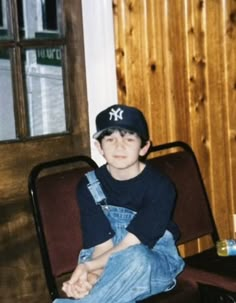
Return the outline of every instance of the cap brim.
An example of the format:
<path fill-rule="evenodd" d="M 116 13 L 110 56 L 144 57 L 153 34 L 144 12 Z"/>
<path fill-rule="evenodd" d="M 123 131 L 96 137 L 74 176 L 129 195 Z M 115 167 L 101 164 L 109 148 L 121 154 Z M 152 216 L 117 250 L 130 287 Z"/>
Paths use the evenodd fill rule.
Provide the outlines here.
<path fill-rule="evenodd" d="M 94 135 L 93 133 L 93 137 L 92 135 L 93 139 L 97 139 L 106 129 L 105 129 L 103 130 L 102 130 L 98 132 L 97 131 Z"/>
<path fill-rule="evenodd" d="M 110 127 L 112 126 L 108 127 L 95 133 L 92 137 L 94 138 L 92 139 L 96 139 L 99 138 L 102 134 L 104 132 L 109 129 L 125 130 L 128 131 L 136 132 L 137 131 L 124 127 L 126 126 L 122 127 L 121 126 L 117 127 L 119 126 Z"/>

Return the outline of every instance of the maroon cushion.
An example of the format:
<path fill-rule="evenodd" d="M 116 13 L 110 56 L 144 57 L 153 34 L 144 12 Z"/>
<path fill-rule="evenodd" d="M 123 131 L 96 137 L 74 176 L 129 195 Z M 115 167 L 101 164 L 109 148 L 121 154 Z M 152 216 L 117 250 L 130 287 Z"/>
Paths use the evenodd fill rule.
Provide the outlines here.
<path fill-rule="evenodd" d="M 217 252 L 215 247 L 212 248 L 204 251 L 200 253 L 198 253 L 192 256 L 185 258 L 185 262 L 191 267 L 201 269 L 201 270 L 216 273 L 223 276 L 234 279 L 234 284 L 236 281 L 236 256 L 223 257 L 217 256 Z"/>
<path fill-rule="evenodd" d="M 80 217 L 78 205 L 76 199 L 76 186 L 81 177 L 89 168 L 79 168 L 68 171 L 55 174 L 43 177 L 37 182 L 38 196 L 39 204 L 43 223 L 45 236 L 48 246 L 49 256 L 51 261 L 52 273 L 56 276 L 73 270 L 77 262 L 78 254 L 82 247 L 82 237 L 80 227 Z"/>
<path fill-rule="evenodd" d="M 222 302 L 220 303 L 226 302 L 224 303 L 228 302 L 229 303 L 236 302 L 236 291 L 232 292 L 227 290 L 223 288 L 216 287 L 211 285 L 199 283 L 199 289 L 201 297 L 202 303 L 213 303 Z"/>
<path fill-rule="evenodd" d="M 226 289 L 230 291 L 235 291 L 236 289 L 236 277 L 233 278 L 229 276 L 216 273 L 197 268 L 194 268 L 190 266 L 186 266 L 186 267 L 182 274 L 181 273 L 181 278 L 185 279 L 189 281 L 197 284 L 198 283 L 208 284 L 211 285 Z M 216 270 L 217 272 L 217 267 Z"/>
<path fill-rule="evenodd" d="M 182 244 L 212 232 L 214 229 L 214 223 L 211 219 L 211 214 L 207 198 L 205 194 L 205 189 L 201 181 L 201 177 L 199 174 L 198 168 L 192 156 L 188 152 L 182 151 L 154 158 L 148 160 L 151 164 L 157 167 L 171 178 L 175 185 L 177 190 L 177 195 L 176 208 L 174 212 L 174 219 L 180 228 L 181 234 L 178 244 Z"/>

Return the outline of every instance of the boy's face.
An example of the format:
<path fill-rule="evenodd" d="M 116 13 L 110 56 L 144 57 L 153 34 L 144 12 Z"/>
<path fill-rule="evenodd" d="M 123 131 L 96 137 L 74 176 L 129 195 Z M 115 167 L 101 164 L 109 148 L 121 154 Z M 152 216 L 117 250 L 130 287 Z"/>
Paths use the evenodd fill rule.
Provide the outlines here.
<path fill-rule="evenodd" d="M 113 167 L 118 169 L 127 168 L 131 167 L 139 162 L 139 156 L 144 156 L 147 152 L 150 145 L 149 140 L 144 147 L 141 147 L 141 140 L 139 136 L 135 133 L 127 133 L 129 132 L 122 133 L 118 130 L 111 134 L 106 136 L 102 139 L 101 143 L 97 142 L 97 146 L 100 152 L 104 157 L 109 165 Z"/>

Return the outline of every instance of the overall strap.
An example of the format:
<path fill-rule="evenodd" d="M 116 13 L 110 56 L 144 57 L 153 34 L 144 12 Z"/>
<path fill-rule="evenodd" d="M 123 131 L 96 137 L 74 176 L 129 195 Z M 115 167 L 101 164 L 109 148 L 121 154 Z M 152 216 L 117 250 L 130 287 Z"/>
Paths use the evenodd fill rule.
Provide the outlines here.
<path fill-rule="evenodd" d="M 106 205 L 106 197 L 103 191 L 100 183 L 96 176 L 95 171 L 89 171 L 89 172 L 85 174 L 89 182 L 87 186 L 97 205 Z"/>

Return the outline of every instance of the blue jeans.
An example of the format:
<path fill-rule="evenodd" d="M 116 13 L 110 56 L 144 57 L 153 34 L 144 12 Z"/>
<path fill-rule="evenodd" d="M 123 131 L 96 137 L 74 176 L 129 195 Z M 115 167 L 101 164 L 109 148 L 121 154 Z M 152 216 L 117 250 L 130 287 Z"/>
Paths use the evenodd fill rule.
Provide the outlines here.
<path fill-rule="evenodd" d="M 122 251 L 113 254 L 108 261 L 103 273 L 89 294 L 82 299 L 55 299 L 54 303 L 128 303 L 134 303 L 155 294 L 167 291 L 173 288 L 176 283 L 176 276 L 183 270 L 184 262 L 178 253 L 172 234 L 167 230 L 161 238 L 160 238 L 152 249 L 142 244 L 138 244 L 130 247 Z M 115 232 L 113 240 L 115 245 L 121 241 L 127 233 L 126 228 L 132 218 L 136 213 L 124 208 L 112 206 L 102 207 L 104 212 L 108 218 Z M 94 248 L 82 250 L 79 257 L 79 262 L 83 263 L 91 258 Z"/>

